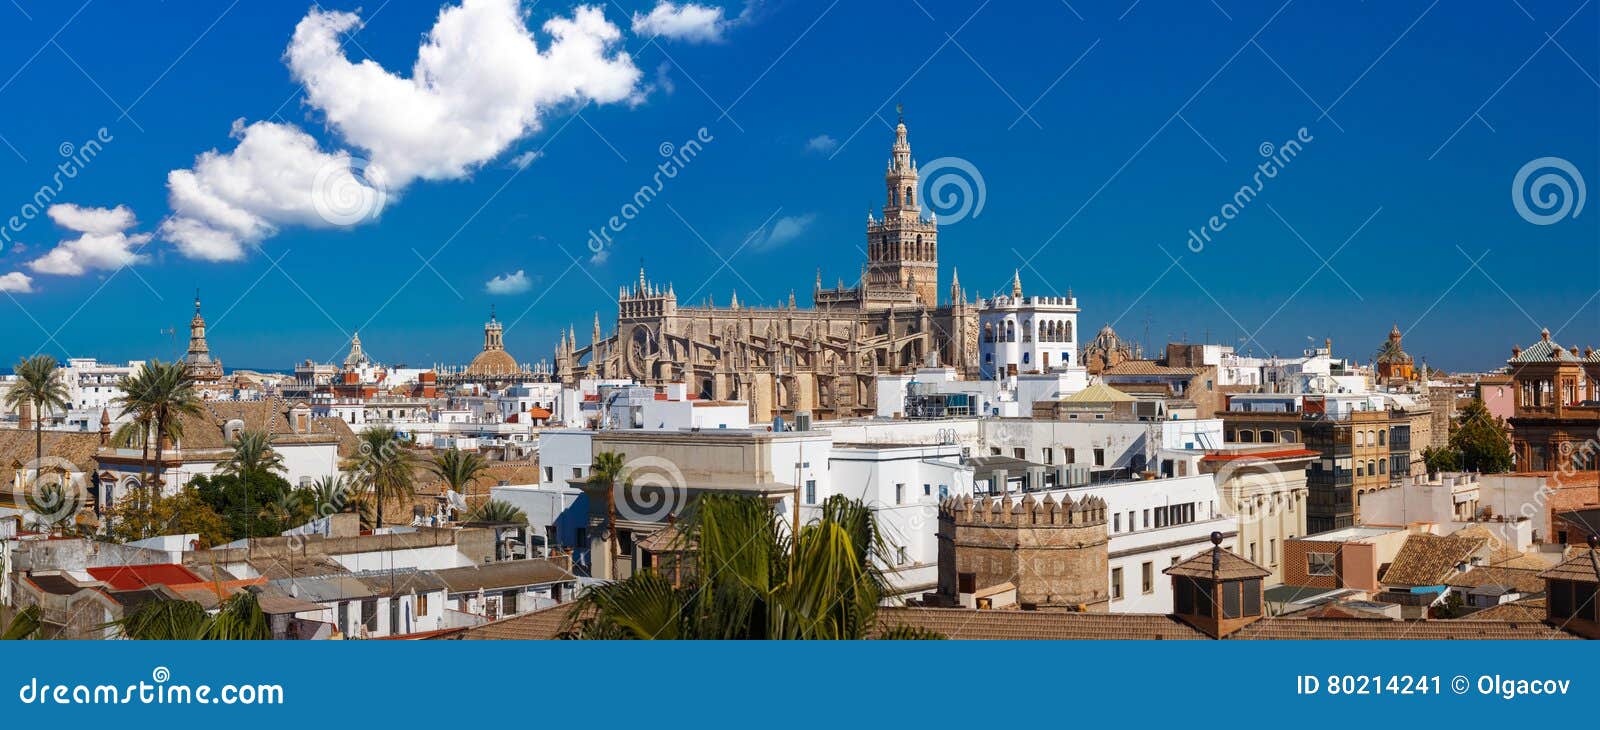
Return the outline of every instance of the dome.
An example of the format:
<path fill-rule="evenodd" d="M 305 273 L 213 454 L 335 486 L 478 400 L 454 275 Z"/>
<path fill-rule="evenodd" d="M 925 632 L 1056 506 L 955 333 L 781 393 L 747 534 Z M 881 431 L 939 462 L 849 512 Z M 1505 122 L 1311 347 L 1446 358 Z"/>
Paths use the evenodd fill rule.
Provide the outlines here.
<path fill-rule="evenodd" d="M 498 375 L 515 373 L 520 369 L 513 357 L 503 350 L 485 350 L 476 356 L 469 365 L 467 369 L 467 375 Z"/>

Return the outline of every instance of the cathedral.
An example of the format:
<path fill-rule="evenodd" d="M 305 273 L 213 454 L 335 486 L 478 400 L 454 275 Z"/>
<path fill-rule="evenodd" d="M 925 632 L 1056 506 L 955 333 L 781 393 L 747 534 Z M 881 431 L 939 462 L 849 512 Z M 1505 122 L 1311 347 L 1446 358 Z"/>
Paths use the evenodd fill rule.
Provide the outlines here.
<path fill-rule="evenodd" d="M 613 333 L 603 337 L 597 316 L 589 345 L 579 346 L 575 333 L 564 333 L 557 348 L 556 369 L 561 382 L 570 385 L 583 378 L 627 378 L 645 384 L 684 382 L 703 399 L 748 401 L 753 422 L 808 412 L 821 419 L 871 415 L 876 409 L 876 376 L 928 365 L 950 366 L 966 378 L 978 374 L 978 313 L 953 274 L 945 304 L 939 302 L 938 230 L 935 216 L 924 217 L 919 202 L 918 173 L 903 120 L 897 126 L 885 177 L 886 199 L 879 219 L 869 213 L 865 224 L 867 258 L 857 286 L 824 288 L 818 272 L 811 309 L 797 308 L 792 293 L 786 306 L 741 307 L 736 296 L 729 306 L 680 306 L 672 285 L 656 286 L 641 269 L 637 282 L 619 292 L 619 309 Z"/>

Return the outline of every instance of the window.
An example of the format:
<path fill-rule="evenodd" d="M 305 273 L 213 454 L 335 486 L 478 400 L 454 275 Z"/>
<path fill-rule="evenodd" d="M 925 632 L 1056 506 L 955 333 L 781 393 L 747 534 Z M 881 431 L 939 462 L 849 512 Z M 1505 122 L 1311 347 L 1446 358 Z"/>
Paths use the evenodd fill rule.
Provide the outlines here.
<path fill-rule="evenodd" d="M 924 496 L 932 496 L 932 488 L 931 484 L 924 483 Z"/>
<path fill-rule="evenodd" d="M 582 472 L 581 467 L 572 467 L 572 479 L 578 479 L 582 478 Z"/>
<path fill-rule="evenodd" d="M 1063 463 L 1076 463 L 1075 453 L 1075 449 L 1070 447 L 1063 447 Z"/>
<path fill-rule="evenodd" d="M 1026 459 L 1026 448 L 1013 448 L 1013 454 L 1014 458 L 1021 459 Z"/>
<path fill-rule="evenodd" d="M 1251 562 L 1257 562 L 1257 544 L 1251 541 L 1248 545 L 1248 557 Z"/>
<path fill-rule="evenodd" d="M 905 483 L 897 483 L 895 486 L 895 504 L 899 505 L 903 503 Z"/>
<path fill-rule="evenodd" d="M 1270 564 L 1276 566 L 1277 564 L 1277 539 L 1269 539 L 1269 549 L 1268 556 Z"/>
<path fill-rule="evenodd" d="M 545 478 L 545 482 L 554 482 L 553 467 L 548 466 L 544 468 Z"/>
<path fill-rule="evenodd" d="M 1117 513 L 1113 515 L 1113 533 L 1121 533 L 1121 513 Z"/>
<path fill-rule="evenodd" d="M 1144 562 L 1141 566 L 1142 593 L 1149 594 L 1154 591 L 1153 562 Z"/>
<path fill-rule="evenodd" d="M 1307 575 L 1312 576 L 1335 576 L 1335 555 L 1331 553 L 1323 553 L 1313 552 L 1307 554 Z"/>
<path fill-rule="evenodd" d="M 1144 509 L 1142 515 L 1142 525 L 1145 529 L 1149 529 L 1151 526 L 1151 509 Z"/>
<path fill-rule="evenodd" d="M 428 597 L 425 593 L 415 595 L 415 615 L 419 618 L 428 615 Z"/>
<path fill-rule="evenodd" d="M 816 504 L 816 484 L 815 480 L 806 480 L 805 485 L 805 500 L 806 504 Z"/>
<path fill-rule="evenodd" d="M 1111 576 L 1111 596 L 1113 600 L 1120 600 L 1123 596 L 1122 568 L 1118 567 L 1112 569 Z"/>
<path fill-rule="evenodd" d="M 1043 463 L 1048 464 L 1054 464 L 1053 453 L 1053 449 L 1048 447 L 1042 448 Z"/>
<path fill-rule="evenodd" d="M 1093 450 L 1094 462 L 1094 466 L 1105 466 L 1105 454 L 1103 448 L 1096 448 Z"/>

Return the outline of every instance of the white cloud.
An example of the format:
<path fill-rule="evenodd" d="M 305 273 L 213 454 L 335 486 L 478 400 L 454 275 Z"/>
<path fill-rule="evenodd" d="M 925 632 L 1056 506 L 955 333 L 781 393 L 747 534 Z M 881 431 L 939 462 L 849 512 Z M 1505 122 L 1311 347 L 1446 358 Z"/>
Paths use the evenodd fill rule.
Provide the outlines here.
<path fill-rule="evenodd" d="M 0 292 L 13 293 L 33 293 L 32 278 L 20 272 L 14 271 L 0 276 Z"/>
<path fill-rule="evenodd" d="M 724 32 L 729 25 L 722 8 L 703 5 L 692 2 L 680 4 L 662 0 L 647 14 L 634 13 L 632 17 L 632 30 L 635 34 L 658 37 L 694 43 L 716 43 L 722 41 Z"/>
<path fill-rule="evenodd" d="M 360 162 L 344 151 L 324 152 L 313 137 L 291 125 L 260 121 L 246 126 L 242 119 L 234 121 L 231 136 L 239 141 L 233 150 L 224 153 L 214 149 L 199 155 L 193 168 L 172 171 L 168 177 L 169 203 L 174 214 L 161 224 L 160 233 L 186 256 L 213 262 L 243 259 L 247 246 L 275 234 L 282 225 L 301 225 L 319 227 L 347 225 L 376 217 L 387 201 L 383 189 L 365 180 Z"/>
<path fill-rule="evenodd" d="M 515 272 L 496 276 L 486 282 L 485 289 L 488 293 L 498 295 L 511 295 L 524 293 L 530 290 L 532 285 L 524 270 L 519 269 Z"/>
<path fill-rule="evenodd" d="M 341 46 L 344 35 L 357 29 L 361 21 L 354 13 L 312 11 L 298 25 L 285 55 L 294 78 L 305 85 L 307 103 L 318 110 L 346 142 L 367 152 L 372 161 L 366 176 L 397 191 L 414 179 L 440 180 L 461 178 L 508 149 L 517 140 L 541 128 L 543 115 L 557 105 L 585 101 L 604 103 L 640 100 L 640 72 L 629 55 L 617 49 L 622 35 L 597 6 L 580 6 L 568 17 L 554 17 L 541 27 L 551 38 L 543 51 L 528 28 L 518 0 L 464 0 L 461 5 L 444 9 L 424 41 L 410 76 L 402 77 L 369 60 L 350 62 Z"/>
<path fill-rule="evenodd" d="M 510 161 L 510 165 L 519 171 L 525 169 L 532 163 L 544 155 L 542 152 L 535 150 L 529 150 L 514 156 Z"/>
<path fill-rule="evenodd" d="M 60 242 L 46 254 L 29 262 L 28 267 L 38 273 L 69 276 L 81 275 L 92 269 L 109 270 L 146 261 L 147 257 L 136 252 L 153 238 L 147 233 L 129 235 L 127 231 L 136 224 L 134 213 L 124 205 L 113 208 L 92 208 L 69 204 L 57 204 L 50 207 L 47 212 L 57 225 L 80 234 L 77 238 Z M 29 280 L 24 277 L 12 280 L 18 285 L 29 286 Z"/>
<path fill-rule="evenodd" d="M 838 147 L 838 141 L 834 138 L 826 134 L 822 134 L 812 138 L 807 142 L 806 147 L 807 151 L 825 154 L 830 153 Z"/>
<path fill-rule="evenodd" d="M 778 248 L 799 238 L 816 218 L 815 214 L 807 214 L 798 216 L 784 216 L 773 222 L 753 244 L 756 249 L 763 250 Z"/>

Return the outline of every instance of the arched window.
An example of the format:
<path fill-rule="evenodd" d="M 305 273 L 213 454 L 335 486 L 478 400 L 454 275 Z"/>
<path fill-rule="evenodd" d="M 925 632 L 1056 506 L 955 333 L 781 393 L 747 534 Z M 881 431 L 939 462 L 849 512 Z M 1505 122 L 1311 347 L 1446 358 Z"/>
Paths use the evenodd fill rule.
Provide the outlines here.
<path fill-rule="evenodd" d="M 904 193 L 904 205 L 909 206 L 913 205 L 914 198 L 912 188 L 911 186 L 906 186 Z M 920 236 L 919 238 L 919 244 L 920 242 Z"/>
<path fill-rule="evenodd" d="M 1025 350 L 1022 355 L 1022 364 L 1029 364 L 1031 361 L 1031 353 Z"/>
<path fill-rule="evenodd" d="M 1291 443 L 1298 440 L 1294 430 L 1285 430 L 1280 433 L 1279 441 L 1287 443 Z"/>
<path fill-rule="evenodd" d="M 1357 430 L 1354 433 L 1354 446 L 1361 447 L 1365 445 L 1364 432 Z"/>
<path fill-rule="evenodd" d="M 1240 442 L 1245 443 L 1251 443 L 1255 442 L 1255 431 L 1248 429 L 1241 429 L 1238 433 Z"/>
<path fill-rule="evenodd" d="M 1275 432 L 1270 429 L 1263 429 L 1260 434 L 1262 443 L 1271 443 L 1275 441 Z"/>
<path fill-rule="evenodd" d="M 1379 474 L 1386 474 L 1386 461 L 1380 460 L 1377 464 Z"/>
<path fill-rule="evenodd" d="M 1377 466 L 1375 461 L 1369 460 L 1367 463 L 1367 473 L 1370 475 L 1377 475 Z"/>
<path fill-rule="evenodd" d="M 1378 445 L 1382 446 L 1387 444 L 1386 435 L 1386 430 L 1379 430 L 1378 433 Z"/>

